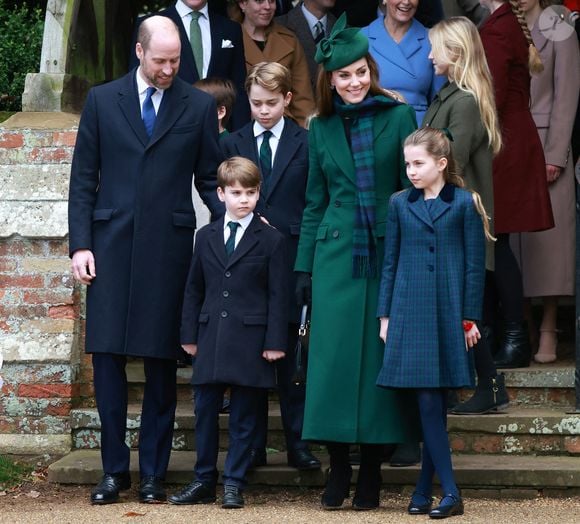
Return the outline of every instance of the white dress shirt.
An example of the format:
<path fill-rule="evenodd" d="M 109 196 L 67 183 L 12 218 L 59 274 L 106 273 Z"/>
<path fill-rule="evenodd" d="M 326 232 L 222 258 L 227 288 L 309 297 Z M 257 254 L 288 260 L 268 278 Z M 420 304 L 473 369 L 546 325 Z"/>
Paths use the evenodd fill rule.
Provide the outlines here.
<path fill-rule="evenodd" d="M 328 36 L 328 31 L 327 20 L 328 18 L 326 14 L 321 18 L 319 19 L 307 9 L 302 2 L 301 9 L 303 14 L 307 21 L 312 34 L 313 38 L 316 38 L 316 25 L 319 21 L 322 22 L 322 26 L 324 30 L 325 35 Z"/>
<path fill-rule="evenodd" d="M 274 162 L 277 149 L 284 127 L 284 118 L 281 118 L 279 122 L 273 126 L 270 130 L 272 134 L 269 141 L 272 154 L 272 166 Z M 263 126 L 256 121 L 254 121 L 253 130 L 254 136 L 257 141 L 257 149 L 259 153 L 263 138 L 262 133 L 267 130 Z"/>
<path fill-rule="evenodd" d="M 140 103 L 141 111 L 141 117 L 143 110 L 143 105 L 146 98 L 147 93 L 147 89 L 155 86 L 149 86 L 142 77 L 140 73 L 142 68 L 139 66 L 136 73 L 136 80 Z M 151 96 L 156 115 L 157 114 L 162 100 L 164 90 L 156 88 L 156 92 Z"/>
<path fill-rule="evenodd" d="M 253 212 L 249 213 L 246 217 L 239 219 L 232 218 L 226 211 L 224 218 L 224 246 L 227 241 L 231 233 L 231 231 L 228 225 L 230 221 L 239 223 L 240 225 L 236 230 L 236 236 L 235 240 L 234 249 L 237 247 L 246 230 L 251 222 L 253 218 L 254 214 Z"/>
<path fill-rule="evenodd" d="M 203 50 L 203 70 L 202 74 L 203 78 L 206 78 L 211 57 L 212 46 L 211 33 L 208 10 L 208 4 L 206 3 L 204 7 L 198 10 L 201 15 L 198 21 L 201 31 Z M 190 39 L 190 26 L 192 9 L 185 5 L 181 0 L 177 0 L 175 7 L 181 18 L 188 39 Z"/>

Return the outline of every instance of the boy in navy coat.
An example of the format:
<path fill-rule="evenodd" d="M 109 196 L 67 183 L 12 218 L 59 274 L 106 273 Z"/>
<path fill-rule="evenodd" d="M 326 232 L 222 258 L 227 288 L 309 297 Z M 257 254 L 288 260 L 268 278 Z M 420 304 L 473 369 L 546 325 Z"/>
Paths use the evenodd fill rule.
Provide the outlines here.
<path fill-rule="evenodd" d="M 283 115 L 292 98 L 290 73 L 285 66 L 272 62 L 262 62 L 255 65 L 248 74 L 245 87 L 248 94 L 253 121 L 220 141 L 220 145 L 226 158 L 236 155 L 248 158 L 261 167 L 262 185 L 256 211 L 284 235 L 287 252 L 289 314 L 287 319 L 289 352 L 286 358 L 277 363 L 279 398 L 288 454 L 288 464 L 302 470 L 321 468 L 319 460 L 310 453 L 307 443 L 301 439 L 304 412 L 305 388 L 292 383 L 292 374 L 294 367 L 294 347 L 296 343 L 300 313 L 294 294 L 296 279 L 293 269 L 304 207 L 308 167 L 308 132 Z M 257 431 L 252 453 L 252 466 L 266 465 L 266 442 L 268 411 L 268 399 L 265 391 L 262 398 Z"/>
<path fill-rule="evenodd" d="M 214 503 L 218 473 L 216 467 L 218 451 L 218 418 L 225 389 L 230 386 L 229 447 L 223 474 L 224 492 L 222 508 L 241 508 L 244 504 L 242 493 L 251 458 L 250 451 L 253 439 L 259 402 L 264 391 L 275 386 L 275 370 L 273 362 L 284 357 L 286 348 L 287 314 L 287 266 L 284 237 L 254 214 L 260 191 L 260 174 L 255 164 L 245 158 L 234 157 L 222 163 L 218 169 L 218 197 L 226 206 L 225 217 L 206 226 L 197 233 L 195 249 L 185 290 L 182 316 L 181 339 L 183 349 L 196 358 L 191 381 L 194 387 L 196 424 L 195 431 L 197 455 L 193 482 L 167 500 L 174 504 Z"/>

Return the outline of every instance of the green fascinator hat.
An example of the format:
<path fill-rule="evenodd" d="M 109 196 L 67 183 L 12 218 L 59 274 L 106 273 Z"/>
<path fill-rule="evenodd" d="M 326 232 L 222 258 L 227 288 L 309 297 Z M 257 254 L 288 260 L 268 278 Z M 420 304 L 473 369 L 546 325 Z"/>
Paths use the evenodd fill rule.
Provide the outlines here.
<path fill-rule="evenodd" d="M 346 15 L 344 12 L 336 22 L 330 35 L 319 42 L 315 56 L 315 61 L 323 67 L 327 71 L 334 71 L 350 64 L 363 57 L 368 53 L 369 43 L 367 37 L 360 32 L 360 28 L 346 28 Z"/>

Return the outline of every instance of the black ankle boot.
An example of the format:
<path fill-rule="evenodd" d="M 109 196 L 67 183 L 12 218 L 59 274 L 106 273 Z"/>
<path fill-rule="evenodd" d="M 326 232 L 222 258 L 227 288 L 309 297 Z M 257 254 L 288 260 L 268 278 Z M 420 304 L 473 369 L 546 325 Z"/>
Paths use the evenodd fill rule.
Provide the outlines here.
<path fill-rule="evenodd" d="M 482 377 L 478 382 L 474 395 L 468 400 L 456 406 L 449 411 L 453 414 L 460 415 L 483 414 L 500 410 L 506 408 L 509 403 L 509 399 L 505 385 L 505 376 L 502 372 L 494 377 Z"/>
<path fill-rule="evenodd" d="M 330 510 L 341 509 L 344 499 L 349 497 L 350 493 L 350 484 L 352 473 L 352 469 L 349 462 L 349 445 L 340 443 L 327 444 L 330 457 L 330 467 L 326 484 L 325 489 L 322 495 L 321 502 L 323 509 Z"/>
<path fill-rule="evenodd" d="M 382 481 L 381 469 L 381 465 L 384 455 L 390 456 L 394 450 L 395 446 L 367 444 L 361 444 L 361 463 L 357 480 L 355 495 L 354 494 L 352 505 L 354 510 L 371 510 L 379 507 L 380 501 L 380 493 Z"/>
<path fill-rule="evenodd" d="M 494 358 L 494 362 L 497 368 L 504 369 L 526 367 L 530 366 L 531 354 L 531 349 L 527 327 L 526 323 L 509 322 L 505 322 L 504 327 L 504 335 L 499 352 Z"/>

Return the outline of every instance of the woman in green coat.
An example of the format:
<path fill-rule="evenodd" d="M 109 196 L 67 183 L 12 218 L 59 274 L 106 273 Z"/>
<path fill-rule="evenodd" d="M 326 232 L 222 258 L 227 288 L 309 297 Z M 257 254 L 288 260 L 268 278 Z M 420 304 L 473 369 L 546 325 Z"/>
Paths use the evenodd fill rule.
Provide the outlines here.
<path fill-rule="evenodd" d="M 377 67 L 368 53 L 368 40 L 355 28 L 345 29 L 345 16 L 337 21 L 331 35 L 319 44 L 315 60 L 323 66 L 317 82 L 317 115 L 310 123 L 309 144 L 310 164 L 306 200 L 295 268 L 298 273 L 297 300 L 304 302 L 312 291 L 312 314 L 303 439 L 326 442 L 330 456 L 330 474 L 322 500 L 323 507 L 329 509 L 339 508 L 348 494 L 351 472 L 348 457 L 349 443 L 361 443 L 361 464 L 353 505 L 357 509 L 371 509 L 379 505 L 381 452 L 384 444 L 403 442 L 419 436 L 414 400 L 394 391 L 379 388 L 375 384 L 382 363 L 383 345 L 379 338 L 377 307 L 380 269 L 382 265 L 387 206 L 390 195 L 407 184 L 401 143 L 415 128 L 414 111 L 379 86 Z"/>
<path fill-rule="evenodd" d="M 480 36 L 474 24 L 465 17 L 452 17 L 435 25 L 429 32 L 432 49 L 431 56 L 436 74 L 447 76 L 448 81 L 441 89 L 428 109 L 424 119 L 424 126 L 449 129 L 452 140 L 452 149 L 458 167 L 468 189 L 475 191 L 480 195 L 485 209 L 490 217 L 490 225 L 493 233 L 493 187 L 492 166 L 494 154 L 498 153 L 501 147 L 501 138 L 494 97 L 491 77 Z M 508 400 L 503 374 L 498 375 L 492 356 L 492 311 L 484 307 L 484 315 L 479 327 L 482 337 L 475 347 L 475 362 L 478 379 L 477 391 L 472 398 L 452 409 L 453 414 L 484 413 L 506 407 Z M 486 244 L 486 292 L 489 298 L 490 288 L 494 289 L 494 244 L 488 240 Z"/>

